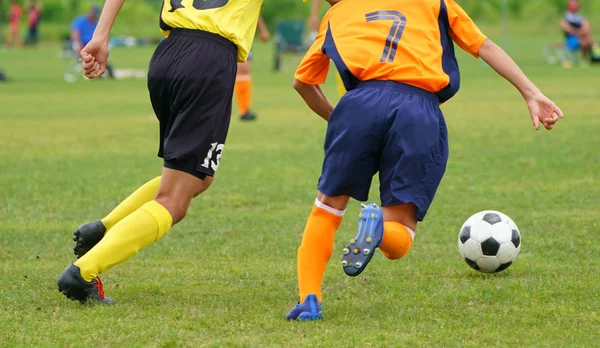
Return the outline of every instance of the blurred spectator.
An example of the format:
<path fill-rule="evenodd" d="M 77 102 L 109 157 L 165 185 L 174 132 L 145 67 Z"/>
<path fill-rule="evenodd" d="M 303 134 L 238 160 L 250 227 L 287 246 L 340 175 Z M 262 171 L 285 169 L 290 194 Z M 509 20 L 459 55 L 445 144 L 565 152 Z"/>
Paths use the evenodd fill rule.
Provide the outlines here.
<path fill-rule="evenodd" d="M 97 6 L 92 6 L 87 14 L 81 15 L 75 18 L 71 26 L 71 41 L 73 50 L 78 54 L 81 50 L 92 38 L 94 32 L 98 23 L 98 19 L 100 12 L 100 8 Z"/>
<path fill-rule="evenodd" d="M 589 61 L 592 53 L 592 49 L 597 50 L 598 48 L 596 43 L 593 38 L 591 26 L 587 18 L 584 17 L 579 11 L 580 5 L 578 1 L 574 0 L 570 0 L 567 4 L 567 10 L 560 24 L 565 36 L 565 42 L 566 48 L 570 51 L 575 51 L 581 49 L 582 57 L 582 61 Z"/>
<path fill-rule="evenodd" d="M 23 44 L 20 39 L 20 23 L 22 15 L 22 9 L 17 0 L 12 0 L 9 12 L 9 33 L 7 42 L 7 46 L 10 47 L 15 46 L 19 47 Z"/>
<path fill-rule="evenodd" d="M 41 3 L 32 3 L 29 7 L 28 16 L 28 30 L 27 35 L 25 41 L 25 45 L 37 45 L 38 41 L 38 31 L 39 21 L 41 16 L 42 8 Z"/>

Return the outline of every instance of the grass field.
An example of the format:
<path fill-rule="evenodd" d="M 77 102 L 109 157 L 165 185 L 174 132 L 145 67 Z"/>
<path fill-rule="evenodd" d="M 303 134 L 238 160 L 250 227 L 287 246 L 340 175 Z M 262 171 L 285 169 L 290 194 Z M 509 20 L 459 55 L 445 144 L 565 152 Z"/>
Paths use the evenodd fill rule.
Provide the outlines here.
<path fill-rule="evenodd" d="M 148 99 L 145 80 L 62 82 L 63 62 L 57 57 L 58 47 L 48 46 L 36 50 L 0 52 L 0 65 L 13 79 L 0 85 L 0 346 L 196 347 L 201 346 L 371 346 L 478 347 L 482 346 L 597 347 L 600 336 L 600 240 L 600 174 L 599 68 L 565 70 L 542 64 L 535 34 L 511 40 L 510 51 L 537 84 L 561 106 L 566 116 L 552 132 L 533 131 L 524 102 L 512 87 L 479 62 L 461 53 L 463 88 L 455 99 L 443 106 L 450 132 L 451 155 L 448 169 L 426 221 L 419 228 L 412 252 L 402 260 L 392 263 L 379 254 L 359 278 L 345 277 L 339 262 L 342 247 L 354 234 L 359 203 L 352 203 L 336 239 L 336 249 L 325 278 L 324 321 L 316 323 L 285 322 L 284 316 L 297 299 L 295 254 L 307 215 L 315 196 L 326 124 L 309 111 L 291 88 L 292 71 L 300 57 L 286 57 L 284 72 L 271 73 L 271 48 L 261 43 L 256 46 L 254 107 L 260 118 L 252 124 L 233 121 L 214 187 L 193 202 L 187 218 L 166 237 L 103 275 L 106 293 L 119 301 L 114 307 L 83 306 L 65 299 L 56 289 L 56 279 L 65 266 L 73 261 L 71 233 L 79 224 L 102 217 L 140 184 L 159 174 L 162 162 L 156 157 L 158 130 Z M 484 275 L 471 270 L 458 255 L 456 244 L 458 229 L 469 215 L 484 209 L 497 209 L 511 216 L 520 227 L 523 243 L 518 261 L 502 274 Z M 118 68 L 146 68 L 153 48 L 113 50 L 112 57 Z M 335 96 L 334 79 L 329 79 L 325 93 Z M 369 199 L 379 201 L 376 181 Z"/>

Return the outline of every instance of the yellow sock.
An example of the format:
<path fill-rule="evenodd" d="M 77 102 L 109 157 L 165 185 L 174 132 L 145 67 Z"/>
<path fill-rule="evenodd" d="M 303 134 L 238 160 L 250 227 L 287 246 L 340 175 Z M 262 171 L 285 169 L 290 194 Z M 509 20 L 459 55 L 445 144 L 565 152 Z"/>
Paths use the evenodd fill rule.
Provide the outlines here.
<path fill-rule="evenodd" d="M 346 92 L 346 90 L 343 82 L 340 75 L 338 74 L 336 74 L 337 80 L 336 78 L 338 92 L 341 98 Z"/>
<path fill-rule="evenodd" d="M 141 207 L 117 223 L 113 228 L 114 232 L 106 235 L 101 241 L 82 257 L 75 262 L 75 265 L 79 267 L 83 279 L 90 282 L 100 274 L 114 266 L 128 259 L 134 255 L 139 251 L 167 233 L 172 224 L 172 218 L 167 209 L 157 202 L 153 200 L 146 203 Z"/>
<path fill-rule="evenodd" d="M 234 90 L 238 105 L 240 115 L 243 115 L 250 110 L 252 95 L 252 82 L 250 74 L 239 74 L 236 78 Z"/>
<path fill-rule="evenodd" d="M 381 251 L 388 259 L 393 260 L 400 259 L 408 253 L 412 245 L 414 236 L 414 232 L 410 229 L 398 222 L 390 221 L 386 221 L 384 224 L 384 230 L 383 239 L 379 248 Z"/>
<path fill-rule="evenodd" d="M 155 196 L 160 185 L 161 177 L 159 176 L 149 181 L 140 187 L 123 201 L 106 216 L 101 220 L 107 231 L 108 231 L 118 222 L 139 208 L 144 204 L 152 200 Z"/>
<path fill-rule="evenodd" d="M 309 217 L 304 232 L 301 244 L 297 252 L 297 265 L 299 286 L 300 304 L 304 301 L 307 295 L 311 294 L 315 294 L 320 302 L 322 301 L 321 287 L 324 276 L 327 263 L 331 256 L 333 250 L 334 238 L 335 233 L 342 221 L 344 212 L 336 210 L 325 205 L 316 200 Z"/>

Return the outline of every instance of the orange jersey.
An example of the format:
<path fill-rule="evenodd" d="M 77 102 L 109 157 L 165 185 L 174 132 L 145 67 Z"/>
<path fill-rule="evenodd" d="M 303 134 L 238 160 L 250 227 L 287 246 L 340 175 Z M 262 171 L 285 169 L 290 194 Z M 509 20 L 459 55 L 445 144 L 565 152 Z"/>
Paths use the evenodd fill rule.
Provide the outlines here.
<path fill-rule="evenodd" d="M 329 68 L 330 60 L 334 61 L 347 90 L 352 90 L 360 81 L 377 80 L 395 81 L 415 86 L 438 95 L 441 103 L 449 99 L 459 90 L 460 77 L 454 49 L 453 41 L 477 58 L 479 49 L 486 38 L 462 8 L 453 0 L 380 0 L 376 1 L 354 0 L 343 0 L 330 8 L 322 20 L 318 35 L 297 70 L 295 76 L 299 81 L 309 84 L 321 84 L 325 82 Z"/>

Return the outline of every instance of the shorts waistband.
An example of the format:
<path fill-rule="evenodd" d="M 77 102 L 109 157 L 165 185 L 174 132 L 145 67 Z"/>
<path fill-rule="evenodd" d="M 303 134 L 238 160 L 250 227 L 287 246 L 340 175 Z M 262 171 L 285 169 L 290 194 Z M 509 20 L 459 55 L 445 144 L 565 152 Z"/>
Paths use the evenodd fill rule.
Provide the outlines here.
<path fill-rule="evenodd" d="M 403 83 L 394 81 L 371 80 L 369 81 L 363 81 L 359 82 L 357 88 L 387 88 L 405 92 L 418 94 L 424 97 L 432 102 L 439 104 L 439 99 L 437 95 L 431 92 L 425 90 L 418 87 Z"/>
<path fill-rule="evenodd" d="M 172 37 L 183 36 L 194 37 L 198 38 L 211 39 L 224 45 L 234 49 L 237 53 L 237 45 L 231 41 L 217 34 L 210 32 L 202 30 L 195 29 L 177 28 L 173 28 L 170 32 L 169 37 L 174 36 Z"/>

